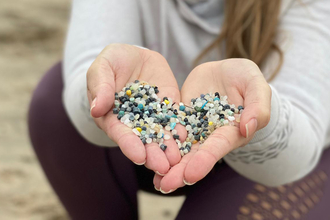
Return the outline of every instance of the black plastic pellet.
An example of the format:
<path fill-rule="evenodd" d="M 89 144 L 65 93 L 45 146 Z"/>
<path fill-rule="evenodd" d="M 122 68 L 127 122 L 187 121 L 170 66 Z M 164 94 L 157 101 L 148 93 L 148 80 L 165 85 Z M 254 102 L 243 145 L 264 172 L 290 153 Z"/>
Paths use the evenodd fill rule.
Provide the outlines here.
<path fill-rule="evenodd" d="M 162 144 L 161 143 L 160 148 L 164 151 L 165 151 L 167 147 L 166 145 Z"/>
<path fill-rule="evenodd" d="M 179 135 L 175 134 L 173 136 L 174 139 L 179 139 Z"/>
<path fill-rule="evenodd" d="M 244 107 L 240 105 L 239 107 L 238 105 L 238 109 L 239 111 L 244 109 Z"/>
<path fill-rule="evenodd" d="M 113 109 L 113 114 L 118 114 L 119 112 L 120 111 L 116 108 Z"/>
<path fill-rule="evenodd" d="M 200 139 L 200 135 L 195 135 L 194 138 L 195 140 L 199 141 Z"/>
<path fill-rule="evenodd" d="M 144 126 L 142 126 L 142 130 L 146 131 L 148 129 Z"/>

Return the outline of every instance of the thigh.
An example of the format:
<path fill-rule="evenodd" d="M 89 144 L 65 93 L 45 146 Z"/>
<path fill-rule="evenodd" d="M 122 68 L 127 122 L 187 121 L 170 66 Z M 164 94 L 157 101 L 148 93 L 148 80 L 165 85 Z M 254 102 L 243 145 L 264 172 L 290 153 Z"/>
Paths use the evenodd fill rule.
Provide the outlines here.
<path fill-rule="evenodd" d="M 71 123 L 66 114 L 62 104 L 62 92 L 63 86 L 61 74 L 61 64 L 57 64 L 44 76 L 34 93 L 31 103 L 29 113 L 29 128 L 31 141 L 37 156 L 44 171 L 51 185 L 71 217 L 78 220 L 89 219 L 137 219 L 137 208 L 136 193 L 138 186 L 134 165 L 122 154 L 119 148 L 103 148 L 89 143 L 82 138 L 77 132 Z"/>
<path fill-rule="evenodd" d="M 189 187 L 189 191 L 187 194 L 187 198 L 176 219 L 211 219 L 236 219 L 240 220 L 259 219 L 294 219 L 325 220 L 329 219 L 330 213 L 330 181 L 327 179 L 330 174 L 330 149 L 323 152 L 323 154 L 318 166 L 307 176 L 300 180 L 293 183 L 278 187 L 267 187 L 253 182 L 241 176 L 234 171 L 226 164 L 217 165 L 206 178 L 195 185 Z"/>

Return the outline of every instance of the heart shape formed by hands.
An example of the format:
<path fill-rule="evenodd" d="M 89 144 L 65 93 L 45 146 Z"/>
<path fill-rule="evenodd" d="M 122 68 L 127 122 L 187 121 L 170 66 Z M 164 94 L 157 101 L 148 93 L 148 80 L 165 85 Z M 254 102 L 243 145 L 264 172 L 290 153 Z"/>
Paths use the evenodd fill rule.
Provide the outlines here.
<path fill-rule="evenodd" d="M 88 95 L 91 106 L 91 113 L 97 125 L 113 140 L 117 143 L 122 151 L 129 159 L 138 164 L 144 164 L 148 168 L 155 171 L 154 184 L 156 189 L 160 189 L 164 193 L 169 193 L 184 185 L 194 183 L 205 177 L 213 167 L 215 163 L 231 151 L 248 143 L 252 138 L 255 132 L 268 124 L 270 117 L 270 110 L 271 90 L 259 69 L 253 62 L 245 59 L 231 59 L 205 63 L 195 68 L 188 76 L 180 92 L 173 74 L 165 58 L 156 52 L 124 44 L 112 44 L 105 48 L 96 59 L 87 73 Z M 241 117 L 240 127 L 230 126 L 220 127 L 213 132 L 200 148 L 198 143 L 193 145 L 190 153 L 181 158 L 178 148 L 173 138 L 166 142 L 167 150 L 163 152 L 157 144 L 153 143 L 144 145 L 132 131 L 118 120 L 111 110 L 114 102 L 114 93 L 120 91 L 127 83 L 137 79 L 159 86 L 159 97 L 171 97 L 177 103 L 182 102 L 189 105 L 191 99 L 197 97 L 201 94 L 219 92 L 228 96 L 228 102 L 237 105 L 243 105 L 245 108 Z M 187 133 L 184 127 L 178 125 L 177 128 L 181 141 L 185 140 Z"/>

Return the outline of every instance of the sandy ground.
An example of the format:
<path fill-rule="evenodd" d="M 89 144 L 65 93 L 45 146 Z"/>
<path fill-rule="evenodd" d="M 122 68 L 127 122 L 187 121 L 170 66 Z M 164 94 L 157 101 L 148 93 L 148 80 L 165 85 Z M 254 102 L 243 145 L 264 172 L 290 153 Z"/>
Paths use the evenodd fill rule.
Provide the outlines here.
<path fill-rule="evenodd" d="M 26 117 L 28 106 L 33 90 L 44 72 L 62 56 L 63 44 L 69 13 L 70 2 L 66 0 L 49 0 L 45 1 L 35 0 L 0 0 L 0 110 L 0 220 L 65 220 L 69 218 L 48 183 L 31 148 L 27 133 Z M 170 198 L 162 198 L 141 192 L 139 194 L 141 219 L 173 219 L 182 203 L 184 198 L 180 197 Z"/>

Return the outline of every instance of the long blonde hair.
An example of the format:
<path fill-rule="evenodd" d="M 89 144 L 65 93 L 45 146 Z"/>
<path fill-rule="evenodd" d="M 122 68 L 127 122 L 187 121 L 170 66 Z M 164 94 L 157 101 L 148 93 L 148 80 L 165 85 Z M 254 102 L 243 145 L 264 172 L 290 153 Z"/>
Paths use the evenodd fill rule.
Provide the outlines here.
<path fill-rule="evenodd" d="M 219 48 L 221 50 L 222 43 L 225 42 L 225 54 L 226 58 L 246 58 L 252 60 L 260 67 L 267 55 L 272 49 L 278 52 L 280 56 L 280 60 L 277 67 L 267 81 L 271 81 L 280 69 L 283 62 L 283 54 L 279 47 L 274 42 L 278 22 L 281 0 L 225 0 L 225 16 L 220 35 L 206 48 L 201 53 L 195 60 L 194 65 L 196 66 L 209 52 L 215 48 Z"/>

